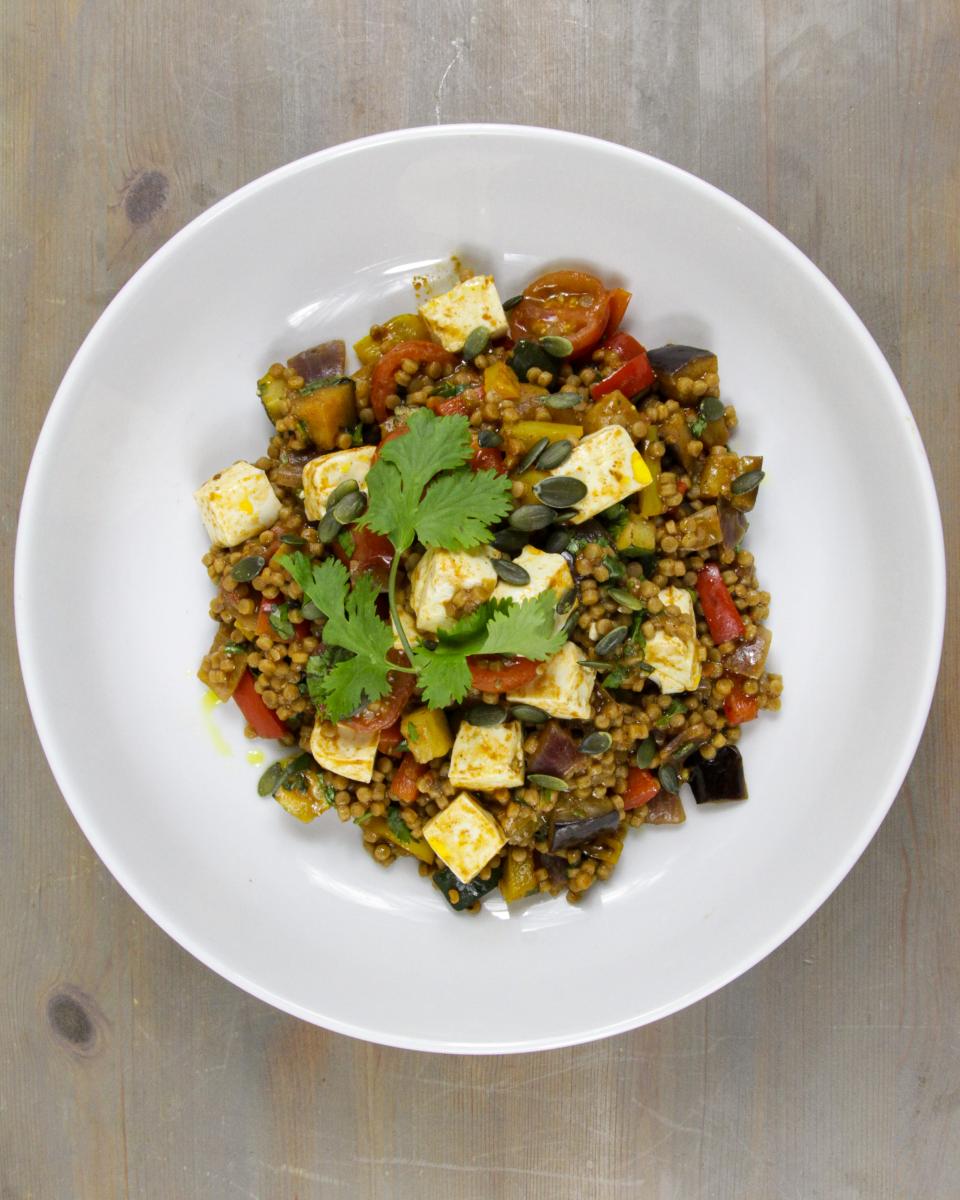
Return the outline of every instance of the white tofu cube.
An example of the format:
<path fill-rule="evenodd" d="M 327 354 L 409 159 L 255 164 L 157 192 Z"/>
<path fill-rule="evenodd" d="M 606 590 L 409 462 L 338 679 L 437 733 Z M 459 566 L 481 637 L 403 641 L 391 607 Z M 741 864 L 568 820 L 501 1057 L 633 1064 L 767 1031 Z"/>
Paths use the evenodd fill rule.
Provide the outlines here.
<path fill-rule="evenodd" d="M 563 555 L 545 552 L 529 544 L 514 561 L 530 574 L 530 582 L 522 587 L 499 581 L 493 593 L 493 599 L 512 599 L 518 604 L 534 598 L 551 588 L 558 600 L 570 590 L 574 582 L 570 567 Z M 559 627 L 567 618 L 569 611 L 557 614 L 556 622 Z"/>
<path fill-rule="evenodd" d="M 213 545 L 220 547 L 233 547 L 268 528 L 278 517 L 281 506 L 265 472 L 259 468 L 241 460 L 211 478 L 195 492 L 195 499 L 199 507 L 203 522 Z"/>
<path fill-rule="evenodd" d="M 580 665 L 580 659 L 584 657 L 584 651 L 573 642 L 567 642 L 556 654 L 547 660 L 536 678 L 508 696 L 508 701 L 528 703 L 540 708 L 552 716 L 563 719 L 587 720 L 592 716 L 591 698 L 596 678 L 595 672 Z"/>
<path fill-rule="evenodd" d="M 484 546 L 471 551 L 449 551 L 436 548 L 428 549 L 411 574 L 410 605 L 414 613 L 418 629 L 422 632 L 432 632 L 451 626 L 458 619 L 456 613 L 451 614 L 447 606 L 459 590 L 472 591 L 478 604 L 490 598 L 497 584 L 497 576 L 492 566 L 489 552 Z"/>
<path fill-rule="evenodd" d="M 462 721 L 452 748 L 449 770 L 449 781 L 456 786 L 482 791 L 521 786 L 524 780 L 524 763 L 521 726 L 517 721 L 491 727 L 475 726 Z"/>
<path fill-rule="evenodd" d="M 320 766 L 345 778 L 366 783 L 372 779 L 379 740 L 379 731 L 361 732 L 343 724 L 333 724 L 318 720 L 314 726 L 310 742 L 310 752 Z"/>
<path fill-rule="evenodd" d="M 437 855 L 463 883 L 468 883 L 475 878 L 507 842 L 498 822 L 466 792 L 460 792 L 448 806 L 424 825 L 422 835 Z"/>
<path fill-rule="evenodd" d="M 402 601 L 398 597 L 397 608 L 400 624 L 411 646 L 415 646 L 422 640 L 414 619 L 413 615 Z M 393 647 L 401 651 L 404 647 L 398 632 L 396 623 L 391 616 L 391 627 L 394 633 Z"/>
<path fill-rule="evenodd" d="M 688 619 L 688 636 L 679 636 L 659 630 L 646 643 L 644 658 L 654 669 L 649 678 L 658 686 L 663 694 L 670 694 L 695 690 L 699 685 L 701 677 L 701 665 L 699 660 L 693 600 L 689 592 L 685 589 L 671 586 L 663 589 L 657 595 L 665 607 L 676 606 Z"/>
<path fill-rule="evenodd" d="M 312 521 L 320 521 L 324 515 L 327 498 L 336 487 L 346 479 L 353 479 L 359 484 L 361 491 L 366 491 L 365 480 L 372 464 L 377 447 L 373 446 L 362 446 L 319 456 L 307 463 L 303 469 L 304 506 L 307 518 Z"/>
<path fill-rule="evenodd" d="M 615 425 L 604 427 L 582 438 L 564 463 L 552 471 L 551 475 L 578 478 L 587 487 L 587 494 L 576 506 L 579 514 L 571 519 L 571 524 L 580 524 L 642 489 L 652 482 L 652 477 L 629 433 L 622 426 Z"/>
<path fill-rule="evenodd" d="M 492 338 L 505 334 L 508 328 L 506 316 L 492 276 L 474 276 L 445 293 L 421 305 L 419 311 L 433 335 L 447 351 L 455 353 L 461 351 L 468 336 L 475 328 L 486 328 Z"/>

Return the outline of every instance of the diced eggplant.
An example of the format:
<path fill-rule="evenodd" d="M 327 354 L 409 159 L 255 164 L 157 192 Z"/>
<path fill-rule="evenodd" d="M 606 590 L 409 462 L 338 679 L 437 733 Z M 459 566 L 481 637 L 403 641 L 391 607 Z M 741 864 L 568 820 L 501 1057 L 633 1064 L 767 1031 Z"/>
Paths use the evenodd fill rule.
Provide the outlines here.
<path fill-rule="evenodd" d="M 345 368 L 345 343 L 341 340 L 332 340 L 307 349 L 288 359 L 287 365 L 294 370 L 308 383 L 317 379 L 333 376 L 342 376 Z"/>
<path fill-rule="evenodd" d="M 468 884 L 463 884 L 449 868 L 445 868 L 433 874 L 433 881 L 453 909 L 457 911 L 462 911 L 470 907 L 496 887 L 500 879 L 501 869 L 499 865 L 491 871 L 487 879 L 477 877 Z M 451 892 L 457 892 L 458 899 L 454 901 L 451 897 Z"/>
<path fill-rule="evenodd" d="M 276 486 L 294 489 L 300 489 L 302 485 L 302 474 L 304 466 L 316 456 L 313 450 L 302 452 L 282 452 L 281 458 L 275 467 L 270 470 L 271 482 Z"/>
<path fill-rule="evenodd" d="M 717 504 L 724 548 L 728 550 L 733 550 L 740 544 L 749 526 L 747 518 L 725 498 L 720 497 Z"/>
<path fill-rule="evenodd" d="M 230 699 L 246 669 L 247 653 L 238 647 L 236 652 L 229 652 L 230 671 L 222 672 L 226 677 L 222 680 L 210 680 L 211 661 L 214 656 L 221 657 L 226 645 L 236 645 L 236 635 L 228 626 L 218 622 L 217 628 L 212 644 L 199 669 L 198 676 L 201 681 L 214 692 L 222 703 Z"/>
<path fill-rule="evenodd" d="M 717 505 L 709 505 L 680 520 L 680 531 L 683 536 L 683 548 L 700 551 L 723 541 L 723 533 L 721 520 Z"/>
<path fill-rule="evenodd" d="M 685 812 L 680 797 L 672 793 L 662 791 L 647 803 L 646 824 L 656 825 L 663 824 L 682 824 L 685 820 Z"/>
<path fill-rule="evenodd" d="M 635 405 L 619 391 L 615 390 L 605 395 L 590 405 L 583 418 L 583 429 L 586 434 L 592 433 L 609 425 L 620 425 L 628 429 L 641 420 L 640 414 Z"/>
<path fill-rule="evenodd" d="M 556 886 L 566 886 L 568 881 L 568 864 L 565 858 L 558 856 L 542 853 L 538 853 L 539 865 L 547 870 L 550 883 Z"/>
<path fill-rule="evenodd" d="M 705 760 L 698 754 L 689 762 L 689 782 L 697 804 L 743 800 L 748 798 L 741 755 L 736 747 L 729 745 L 719 748 L 714 758 Z"/>
<path fill-rule="evenodd" d="M 711 351 L 684 345 L 669 344 L 648 351 L 648 358 L 655 373 L 661 393 L 682 402 L 695 403 L 700 399 L 693 392 L 693 384 L 708 375 L 716 375 L 718 371 L 717 356 Z"/>
<path fill-rule="evenodd" d="M 754 508 L 758 494 L 759 484 L 748 492 L 734 493 L 730 494 L 730 501 L 733 507 L 742 512 L 749 512 Z M 750 472 L 762 472 L 763 456 L 748 455 L 739 457 L 737 466 L 736 477 L 743 476 Z"/>
<path fill-rule="evenodd" d="M 694 440 L 689 426 L 682 411 L 676 411 L 663 424 L 661 428 L 661 436 L 664 442 L 671 448 L 686 472 L 694 472 L 698 461 L 689 449 L 690 442 Z"/>
<path fill-rule="evenodd" d="M 756 636 L 749 641 L 740 643 L 723 661 L 724 669 L 731 674 L 755 679 L 759 679 L 763 673 L 773 634 L 764 627 L 759 627 Z"/>
<path fill-rule="evenodd" d="M 532 755 L 527 758 L 526 768 L 527 774 L 544 774 L 564 779 L 581 756 L 576 743 L 570 734 L 558 720 L 551 720 L 542 726 L 537 735 L 537 746 Z"/>
<path fill-rule="evenodd" d="M 336 448 L 339 435 L 358 423 L 354 380 L 338 379 L 327 386 L 322 386 L 308 392 L 295 395 L 291 402 L 291 414 L 302 422 L 309 436 L 319 450 L 326 452 Z"/>
<path fill-rule="evenodd" d="M 566 816 L 555 809 L 551 818 L 549 848 L 554 851 L 580 845 L 591 840 L 603 831 L 616 828 L 621 821 L 621 813 L 615 808 L 610 808 L 606 811 L 596 814 Z"/>

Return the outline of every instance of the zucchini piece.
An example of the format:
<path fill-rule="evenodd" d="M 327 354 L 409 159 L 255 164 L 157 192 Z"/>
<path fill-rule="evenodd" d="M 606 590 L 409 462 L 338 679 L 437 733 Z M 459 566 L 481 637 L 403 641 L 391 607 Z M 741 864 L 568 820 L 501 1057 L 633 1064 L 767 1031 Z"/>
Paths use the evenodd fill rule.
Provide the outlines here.
<path fill-rule="evenodd" d="M 655 528 L 653 521 L 646 517 L 631 512 L 615 536 L 615 549 L 623 556 L 629 558 L 653 553 L 656 547 Z"/>
<path fill-rule="evenodd" d="M 557 379 L 562 360 L 551 355 L 535 341 L 522 339 L 517 342 L 508 364 L 515 373 L 520 381 L 525 381 L 528 371 L 532 368 L 549 372 Z"/>
<path fill-rule="evenodd" d="M 693 438 L 690 428 L 682 411 L 677 411 L 670 416 L 663 425 L 661 435 L 664 441 L 674 452 L 680 461 L 685 471 L 689 473 L 693 472 L 698 460 L 689 452 L 689 445 Z"/>
<path fill-rule="evenodd" d="M 508 904 L 513 903 L 531 894 L 535 893 L 538 889 L 534 863 L 532 854 L 528 854 L 522 861 L 517 862 L 508 854 L 506 858 L 500 881 L 500 888 L 502 896 Z"/>
<path fill-rule="evenodd" d="M 718 364 L 716 355 L 711 351 L 684 345 L 669 344 L 648 351 L 648 359 L 654 371 L 661 393 L 685 403 L 697 403 L 702 395 L 695 397 L 692 385 L 710 375 L 718 375 Z"/>
<path fill-rule="evenodd" d="M 506 429 L 508 436 L 517 440 L 522 444 L 524 451 L 528 450 L 544 436 L 551 442 L 567 439 L 576 444 L 583 435 L 583 426 L 549 421 L 521 420 Z"/>
<path fill-rule="evenodd" d="M 501 867 L 497 865 L 486 880 L 477 877 L 469 884 L 462 883 L 449 868 L 444 868 L 433 875 L 433 882 L 453 909 L 457 911 L 465 910 L 484 897 L 498 885 L 501 875 Z M 456 901 L 451 899 L 450 892 L 456 892 L 459 897 Z"/>
<path fill-rule="evenodd" d="M 267 416 L 275 426 L 278 420 L 289 414 L 289 402 L 290 392 L 283 377 L 276 378 L 268 372 L 258 381 L 257 388 L 258 394 Z"/>
<path fill-rule="evenodd" d="M 338 436 L 343 431 L 352 429 L 357 423 L 356 391 L 354 380 L 336 378 L 329 382 L 319 381 L 323 385 L 294 395 L 290 407 L 293 416 L 302 421 L 308 435 L 320 451 L 326 452 L 336 449 Z"/>
<path fill-rule="evenodd" d="M 372 830 L 379 838 L 390 843 L 401 852 L 408 854 L 431 866 L 436 862 L 434 852 L 426 841 L 413 837 L 400 815 L 399 805 L 390 804 L 387 817 L 372 816 L 364 822 L 364 830 Z"/>

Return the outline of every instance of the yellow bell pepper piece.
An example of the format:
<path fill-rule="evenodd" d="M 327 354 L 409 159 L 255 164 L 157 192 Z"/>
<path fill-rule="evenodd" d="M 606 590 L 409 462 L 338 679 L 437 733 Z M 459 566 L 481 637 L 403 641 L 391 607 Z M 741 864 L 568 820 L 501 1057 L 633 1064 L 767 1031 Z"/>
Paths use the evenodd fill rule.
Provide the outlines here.
<path fill-rule="evenodd" d="M 442 710 L 434 710 L 424 707 L 407 714 L 402 723 L 402 732 L 408 744 L 410 752 L 418 763 L 426 763 L 446 755 L 452 747 L 453 741 L 445 714 Z"/>
<path fill-rule="evenodd" d="M 504 899 L 508 904 L 516 901 L 538 890 L 538 888 L 532 856 L 528 855 L 521 863 L 516 861 L 507 853 L 499 886 Z"/>
<path fill-rule="evenodd" d="M 411 833 L 407 841 L 396 834 L 391 828 L 386 818 L 374 816 L 363 822 L 363 830 L 372 830 L 379 838 L 388 841 L 402 851 L 408 853 L 428 865 L 432 865 L 435 860 L 434 852 L 426 841 L 414 838 Z"/>
<path fill-rule="evenodd" d="M 575 443 L 582 437 L 583 431 L 582 427 L 578 425 L 571 425 L 548 421 L 520 421 L 506 428 L 507 434 L 521 442 L 526 451 L 542 438 L 546 437 L 552 442 L 568 439 Z"/>
<path fill-rule="evenodd" d="M 403 341 L 430 339 L 429 331 L 422 317 L 417 314 L 407 314 L 396 315 L 376 328 L 384 333 L 376 340 L 369 334 L 354 344 L 354 350 L 363 366 L 372 365 L 379 361 L 386 350 Z"/>
<path fill-rule="evenodd" d="M 514 371 L 503 362 L 498 361 L 485 368 L 483 379 L 484 390 L 487 398 L 494 401 L 515 400 L 519 399 L 521 394 L 519 381 Z"/>

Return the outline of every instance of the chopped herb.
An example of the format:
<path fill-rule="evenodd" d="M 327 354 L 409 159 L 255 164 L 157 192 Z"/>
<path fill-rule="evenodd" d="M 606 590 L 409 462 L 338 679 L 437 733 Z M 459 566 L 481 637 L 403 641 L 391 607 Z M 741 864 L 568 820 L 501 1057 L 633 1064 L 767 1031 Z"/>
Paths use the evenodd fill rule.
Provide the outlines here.
<path fill-rule="evenodd" d="M 289 618 L 289 603 L 285 602 L 270 611 L 268 616 L 269 624 L 281 639 L 288 640 L 294 638 L 294 628 Z"/>
<path fill-rule="evenodd" d="M 343 529 L 337 537 L 337 541 L 346 554 L 349 559 L 354 555 L 356 548 L 356 542 L 352 533 L 347 529 Z"/>
<path fill-rule="evenodd" d="M 301 396 L 309 395 L 317 391 L 344 384 L 353 382 L 349 377 L 341 375 L 319 377 L 306 383 L 299 390 L 297 394 Z"/>
<path fill-rule="evenodd" d="M 472 385 L 468 383 L 452 384 L 454 383 L 442 383 L 433 388 L 433 397 L 444 398 L 452 398 L 460 394 Z"/>
<path fill-rule="evenodd" d="M 388 809 L 387 816 L 387 824 L 392 833 L 403 843 L 409 843 L 412 839 L 412 835 L 410 830 L 403 818 L 399 806 L 395 804 L 391 804 Z"/>
<path fill-rule="evenodd" d="M 655 723 L 658 728 L 662 728 L 668 724 L 672 717 L 680 713 L 686 712 L 686 706 L 677 700 L 672 700 L 669 706 Z"/>
<path fill-rule="evenodd" d="M 223 652 L 231 655 L 244 654 L 249 652 L 250 648 L 249 644 L 245 643 L 231 643 L 225 644 L 222 648 Z"/>
<path fill-rule="evenodd" d="M 609 555 L 602 560 L 602 565 L 605 566 L 609 573 L 609 582 L 622 580 L 626 574 L 626 568 L 623 562 L 619 558 Z"/>
<path fill-rule="evenodd" d="M 363 437 L 364 435 L 362 422 L 359 422 L 349 431 L 351 436 L 353 446 L 356 447 L 363 445 Z"/>
<path fill-rule="evenodd" d="M 705 430 L 707 423 L 707 419 L 700 414 L 694 421 L 690 427 L 690 432 L 694 438 L 699 439 Z"/>

